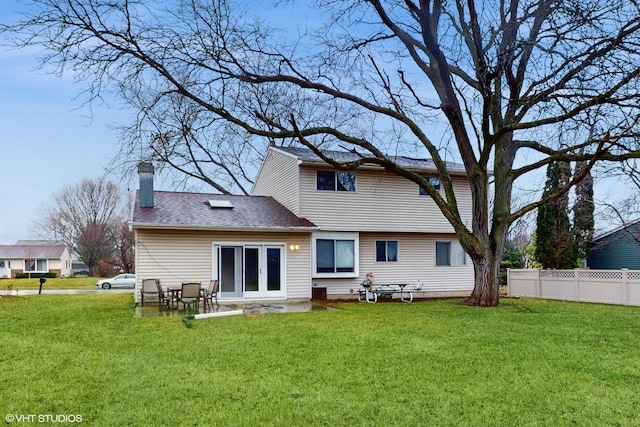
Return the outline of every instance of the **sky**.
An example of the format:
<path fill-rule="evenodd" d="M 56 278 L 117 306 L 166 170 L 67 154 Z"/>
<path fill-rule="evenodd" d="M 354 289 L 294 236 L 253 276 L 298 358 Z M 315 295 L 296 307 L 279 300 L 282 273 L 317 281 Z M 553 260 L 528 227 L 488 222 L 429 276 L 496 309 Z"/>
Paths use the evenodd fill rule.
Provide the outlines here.
<path fill-rule="evenodd" d="M 82 106 L 82 101 L 76 98 L 84 88 L 83 84 L 74 82 L 71 73 L 59 77 L 37 70 L 39 52 L 35 50 L 10 50 L 4 46 L 6 42 L 0 34 L 0 183 L 0 245 L 15 244 L 16 240 L 41 239 L 34 224 L 41 215 L 45 205 L 51 204 L 54 194 L 87 178 L 96 178 L 104 174 L 106 168 L 120 147 L 119 135 L 111 126 L 125 121 L 123 117 L 128 112 L 98 105 Z M 23 0 L 0 0 L 0 23 L 12 23 L 18 19 L 20 10 L 28 7 L 28 2 Z M 120 183 L 121 176 L 106 176 L 125 187 L 137 188 L 137 177 L 130 177 L 130 183 Z M 154 186 L 158 190 L 174 190 L 168 179 L 165 184 L 159 175 Z"/>
<path fill-rule="evenodd" d="M 103 105 L 82 106 L 82 101 L 76 98 L 85 86 L 74 83 L 71 74 L 59 77 L 36 70 L 38 52 L 34 50 L 7 50 L 0 34 L 0 189 L 0 245 L 13 244 L 18 240 L 40 238 L 34 224 L 41 215 L 44 206 L 51 203 L 54 194 L 87 178 L 96 178 L 104 174 L 105 168 L 114 157 L 120 147 L 119 134 L 109 126 L 124 121 L 127 112 Z M 17 19 L 17 9 L 27 7 L 27 2 L 15 0 L 0 0 L 0 21 L 8 23 Z M 155 188 L 166 190 L 174 189 L 157 179 Z M 137 188 L 136 177 L 131 177 L 130 183 L 122 183 L 123 187 Z M 119 183 L 120 176 L 106 176 Z"/>
<path fill-rule="evenodd" d="M 109 128 L 124 112 L 97 105 L 92 111 L 74 99 L 83 88 L 73 82 L 70 76 L 60 78 L 35 70 L 37 63 L 35 51 L 11 51 L 0 45 L 0 182 L 0 244 L 13 244 L 20 239 L 39 239 L 33 225 L 44 205 L 52 200 L 52 196 L 66 187 L 76 184 L 84 178 L 96 178 L 102 175 L 105 167 L 114 156 L 119 146 L 117 133 Z M 3 0 L 0 4 L 0 16 L 3 22 L 8 22 L 15 15 L 14 10 L 22 4 Z"/>

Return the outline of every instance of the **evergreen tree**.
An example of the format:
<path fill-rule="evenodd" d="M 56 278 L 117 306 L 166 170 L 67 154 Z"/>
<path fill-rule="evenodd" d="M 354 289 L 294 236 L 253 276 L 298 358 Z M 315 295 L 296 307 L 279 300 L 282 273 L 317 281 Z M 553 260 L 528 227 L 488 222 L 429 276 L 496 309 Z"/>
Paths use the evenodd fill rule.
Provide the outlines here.
<path fill-rule="evenodd" d="M 590 170 L 583 180 L 578 183 L 575 188 L 576 199 L 573 211 L 573 224 L 574 236 L 577 253 L 577 257 L 583 260 L 587 258 L 591 249 L 594 231 L 594 210 L 593 187 L 593 180 Z M 577 162 L 575 168 L 575 174 L 578 175 L 586 168 L 586 162 Z"/>
<path fill-rule="evenodd" d="M 538 208 L 536 235 L 537 235 L 537 242 L 535 254 L 537 261 L 541 263 L 544 268 L 550 268 L 559 269 L 576 267 L 576 260 L 574 240 L 569 218 L 569 197 L 567 193 L 543 205 Z M 556 193 L 569 182 L 571 175 L 570 165 L 566 162 L 551 162 L 547 169 L 547 179 L 542 197 L 545 198 L 552 194 Z"/>

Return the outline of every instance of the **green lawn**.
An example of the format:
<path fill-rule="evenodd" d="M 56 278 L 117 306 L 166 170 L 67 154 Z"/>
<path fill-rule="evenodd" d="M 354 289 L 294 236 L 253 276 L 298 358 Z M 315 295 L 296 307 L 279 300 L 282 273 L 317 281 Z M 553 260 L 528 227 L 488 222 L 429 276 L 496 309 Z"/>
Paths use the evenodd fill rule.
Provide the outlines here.
<path fill-rule="evenodd" d="M 83 425 L 116 426 L 305 426 L 309 425 L 348 426 L 631 426 L 640 425 L 640 308 L 533 300 L 503 300 L 499 309 L 483 309 L 464 306 L 459 299 L 403 303 L 337 303 L 340 310 L 261 315 L 252 318 L 240 316 L 195 320 L 189 330 L 179 317 L 133 318 L 131 294 L 90 294 L 86 295 L 40 295 L 0 298 L 0 412 L 7 414 L 81 414 Z"/>
<path fill-rule="evenodd" d="M 47 278 L 46 282 L 43 286 L 43 290 L 50 289 L 95 289 L 96 280 L 102 279 L 98 277 L 76 277 L 72 278 Z M 34 278 L 16 279 L 0 279 L 0 291 L 15 290 L 28 290 L 39 289 L 39 277 L 32 277 Z"/>

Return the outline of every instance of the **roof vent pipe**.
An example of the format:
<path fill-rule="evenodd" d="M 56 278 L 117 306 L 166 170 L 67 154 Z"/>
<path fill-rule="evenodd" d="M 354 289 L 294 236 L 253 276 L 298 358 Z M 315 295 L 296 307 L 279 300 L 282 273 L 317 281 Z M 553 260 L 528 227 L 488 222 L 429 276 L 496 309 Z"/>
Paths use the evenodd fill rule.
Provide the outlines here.
<path fill-rule="evenodd" d="M 138 169 L 140 185 L 139 192 L 139 207 L 154 207 L 154 189 L 153 184 L 154 168 L 152 164 L 148 162 L 142 162 L 138 164 Z"/>

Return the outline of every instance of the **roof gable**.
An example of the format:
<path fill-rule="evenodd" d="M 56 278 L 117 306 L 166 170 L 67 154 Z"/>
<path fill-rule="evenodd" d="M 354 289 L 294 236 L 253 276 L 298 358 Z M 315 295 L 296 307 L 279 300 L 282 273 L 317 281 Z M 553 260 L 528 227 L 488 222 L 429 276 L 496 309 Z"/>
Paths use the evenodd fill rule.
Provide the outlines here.
<path fill-rule="evenodd" d="M 593 243 L 597 243 L 603 241 L 608 241 L 612 239 L 619 238 L 618 235 L 631 233 L 636 234 L 640 229 L 640 219 L 637 219 L 624 225 L 611 230 L 605 232 L 593 238 Z"/>

